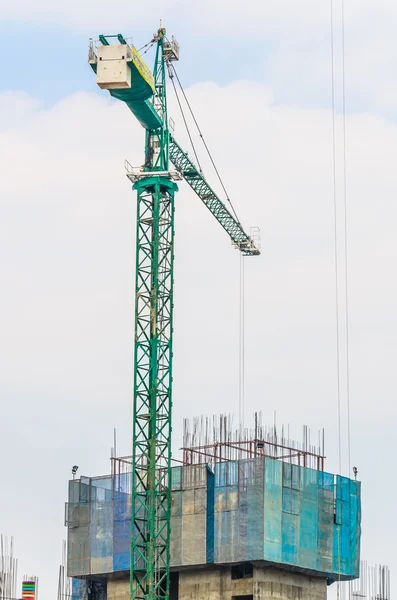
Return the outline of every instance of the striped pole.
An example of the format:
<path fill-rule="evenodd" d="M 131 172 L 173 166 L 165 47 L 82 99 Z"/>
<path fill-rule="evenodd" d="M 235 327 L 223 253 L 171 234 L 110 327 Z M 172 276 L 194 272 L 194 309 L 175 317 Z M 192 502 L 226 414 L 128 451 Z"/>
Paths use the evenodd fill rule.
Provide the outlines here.
<path fill-rule="evenodd" d="M 34 581 L 23 581 L 22 584 L 22 600 L 35 600 L 36 598 L 36 582 Z"/>

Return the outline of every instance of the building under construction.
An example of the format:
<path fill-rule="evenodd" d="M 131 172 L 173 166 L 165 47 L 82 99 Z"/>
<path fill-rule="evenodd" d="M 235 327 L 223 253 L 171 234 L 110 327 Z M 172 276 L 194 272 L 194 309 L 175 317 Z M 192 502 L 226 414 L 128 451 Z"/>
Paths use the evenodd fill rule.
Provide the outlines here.
<path fill-rule="evenodd" d="M 360 482 L 325 472 L 322 435 L 317 446 L 309 443 L 307 429 L 302 444 L 295 443 L 273 428 L 265 428 L 257 421 L 252 431 L 232 431 L 228 419 L 222 417 L 216 427 L 207 420 L 195 423 L 192 429 L 186 422 L 181 461 L 175 461 L 171 471 L 171 581 L 170 596 L 172 600 L 263 600 L 271 597 L 325 600 L 328 585 L 336 581 L 347 581 L 358 578 L 360 559 Z M 112 474 L 100 477 L 84 477 L 70 481 L 66 517 L 68 532 L 68 574 L 74 578 L 73 600 L 85 598 L 87 585 L 91 586 L 91 598 L 114 600 L 130 599 L 131 498 L 132 458 L 112 458 Z"/>

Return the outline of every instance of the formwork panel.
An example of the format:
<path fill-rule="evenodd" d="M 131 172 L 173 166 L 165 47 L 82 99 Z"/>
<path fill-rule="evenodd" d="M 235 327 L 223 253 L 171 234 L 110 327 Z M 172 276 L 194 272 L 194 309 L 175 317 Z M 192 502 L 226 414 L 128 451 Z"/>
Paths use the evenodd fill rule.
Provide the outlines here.
<path fill-rule="evenodd" d="M 171 494 L 171 516 L 182 516 L 182 496 L 183 492 L 181 491 L 172 491 Z"/>
<path fill-rule="evenodd" d="M 319 509 L 318 518 L 318 545 L 317 566 L 317 570 L 322 572 L 329 573 L 333 573 L 333 556 L 334 548 L 333 544 L 334 532 L 334 491 L 326 489 L 319 489 L 318 502 Z"/>
<path fill-rule="evenodd" d="M 273 459 L 266 458 L 264 462 L 264 473 L 265 477 L 264 494 L 264 558 L 270 561 L 281 562 L 282 558 L 282 490 L 282 463 Z"/>
<path fill-rule="evenodd" d="M 130 566 L 131 523 L 131 495 L 123 492 L 118 492 L 114 494 L 113 511 L 113 571 L 118 571 L 129 570 Z"/>
<path fill-rule="evenodd" d="M 207 505 L 207 491 L 206 487 L 201 487 L 203 488 L 198 488 L 194 490 L 194 514 L 204 514 L 206 513 Z"/>
<path fill-rule="evenodd" d="M 170 548 L 171 562 L 171 566 L 179 566 L 183 564 L 182 539 L 182 515 L 178 516 L 171 516 L 170 527 L 171 531 Z"/>
<path fill-rule="evenodd" d="M 67 564 L 68 577 L 89 575 L 91 571 L 90 534 L 90 525 L 73 528 L 69 528 L 68 535 L 68 566 Z"/>
<path fill-rule="evenodd" d="M 194 514 L 195 510 L 195 489 L 184 489 L 182 493 L 182 513 L 183 515 Z"/>
<path fill-rule="evenodd" d="M 182 516 L 182 563 L 184 566 L 206 564 L 206 546 L 205 542 L 206 538 L 206 514 L 186 514 Z"/>
<path fill-rule="evenodd" d="M 304 469 L 302 473 L 301 483 L 300 504 L 300 531 L 298 563 L 306 566 L 306 568 L 315 570 L 317 567 L 318 526 L 318 471 L 310 469 Z"/>
<path fill-rule="evenodd" d="M 91 524 L 90 531 L 91 553 L 91 574 L 98 574 L 109 573 L 113 571 L 113 503 L 111 502 L 95 502 L 91 503 Z"/>
<path fill-rule="evenodd" d="M 300 526 L 299 521 L 299 516 L 297 515 L 284 512 L 282 519 L 282 562 L 291 565 L 298 565 L 299 537 Z"/>

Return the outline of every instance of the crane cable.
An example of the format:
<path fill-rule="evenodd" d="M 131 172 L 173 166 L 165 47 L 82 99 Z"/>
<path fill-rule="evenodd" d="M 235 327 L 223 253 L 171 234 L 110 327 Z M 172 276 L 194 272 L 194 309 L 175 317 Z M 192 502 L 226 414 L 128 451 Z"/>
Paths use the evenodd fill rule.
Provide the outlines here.
<path fill-rule="evenodd" d="M 336 143 L 335 120 L 335 80 L 334 57 L 334 33 L 333 10 L 333 0 L 330 0 L 331 18 L 331 84 L 332 106 L 332 134 L 333 180 L 333 196 L 334 218 L 334 257 L 335 279 L 335 289 L 336 345 L 336 360 L 337 382 L 337 402 L 338 424 L 338 452 L 339 472 L 341 475 L 342 467 L 341 429 L 341 404 L 340 381 L 340 330 L 339 307 L 339 284 L 338 261 L 338 246 L 337 223 L 337 200 L 336 177 Z"/>
<path fill-rule="evenodd" d="M 244 256 L 240 253 L 240 269 L 239 302 L 239 403 L 238 407 L 239 411 L 239 427 L 243 429 L 244 425 L 245 367 L 245 279 Z M 167 61 L 168 70 L 169 74 L 186 129 L 201 173 L 202 169 L 191 135 L 175 84 L 174 79 L 174 75 L 177 80 L 182 93 L 206 150 L 232 210 L 238 223 L 241 223 L 230 199 L 225 186 L 200 128 L 177 73 L 173 64 Z"/>
<path fill-rule="evenodd" d="M 347 421 L 347 436 L 348 470 L 349 478 L 351 475 L 351 434 L 350 391 L 350 358 L 349 335 L 349 295 L 348 260 L 348 238 L 347 215 L 347 170 L 346 147 L 346 99 L 345 76 L 345 19 L 344 0 L 341 0 L 341 15 L 342 37 L 342 102 L 343 124 L 343 192 L 344 214 L 344 248 L 345 254 L 344 258 L 345 264 L 345 326 L 346 348 L 346 377 Z M 351 600 L 352 594 L 352 582 L 348 582 L 348 598 Z"/>
<path fill-rule="evenodd" d="M 195 148 L 187 121 L 184 113 L 183 109 L 175 84 L 174 80 L 174 76 L 172 72 L 169 64 L 167 63 L 169 67 L 168 71 L 170 79 L 172 83 L 179 107 L 185 126 L 191 144 L 201 175 L 202 173 L 202 168 Z"/>
<path fill-rule="evenodd" d="M 154 45 L 155 41 L 152 39 L 151 41 L 147 43 L 136 51 L 139 53 L 144 49 L 146 48 L 145 52 L 142 54 L 144 54 L 150 50 L 150 48 Z"/>
<path fill-rule="evenodd" d="M 346 102 L 345 79 L 345 25 L 344 0 L 341 0 L 342 58 L 342 141 L 343 151 L 342 155 L 343 171 L 342 175 L 343 187 L 343 225 L 344 259 L 344 297 L 346 356 L 346 388 L 347 410 L 347 460 L 349 477 L 351 469 L 351 431 L 350 398 L 350 366 L 349 327 L 349 283 L 347 205 L 347 168 L 346 145 Z M 332 82 L 332 135 L 333 157 L 333 185 L 334 219 L 335 268 L 336 306 L 337 346 L 338 408 L 339 443 L 339 469 L 342 473 L 341 426 L 340 376 L 340 330 L 339 307 L 339 285 L 340 279 L 338 270 L 339 260 L 338 253 L 337 214 L 336 169 L 336 133 L 335 122 L 336 118 L 335 93 L 335 60 L 333 6 L 333 0 L 330 0 L 331 8 L 331 60 Z"/>
<path fill-rule="evenodd" d="M 346 356 L 346 387 L 347 409 L 347 459 L 349 476 L 351 468 L 351 435 L 350 400 L 350 359 L 349 336 L 349 283 L 347 205 L 347 168 L 346 145 L 346 102 L 345 79 L 345 23 L 344 0 L 341 0 L 342 83 L 342 141 L 343 151 L 342 155 L 343 171 L 342 177 L 343 185 L 343 220 L 344 264 L 344 300 L 345 322 Z M 333 186 L 334 220 L 335 268 L 336 308 L 337 343 L 337 366 L 338 388 L 338 414 L 339 436 L 339 470 L 342 471 L 341 426 L 340 379 L 340 330 L 339 307 L 339 286 L 338 257 L 337 212 L 336 169 L 336 130 L 335 123 L 336 119 L 335 92 L 335 59 L 333 5 L 333 0 L 330 0 L 331 10 L 331 58 L 332 92 L 332 136 L 333 158 Z"/>
<path fill-rule="evenodd" d="M 237 215 L 236 211 L 230 198 L 224 183 L 210 151 L 204 137 L 200 127 L 192 109 L 183 87 L 173 64 L 169 62 L 169 70 L 171 80 L 173 75 L 171 77 L 171 69 L 176 78 L 191 115 L 198 131 L 200 137 L 203 143 L 211 162 L 219 181 L 226 196 L 226 198 L 230 205 L 237 221 L 240 225 L 240 221 Z"/>
<path fill-rule="evenodd" d="M 345 263 L 345 296 L 346 330 L 346 373 L 347 395 L 347 425 L 348 447 L 348 471 L 350 477 L 351 471 L 351 438 L 350 405 L 350 359 L 349 336 L 349 302 L 348 259 L 348 239 L 347 216 L 347 171 L 346 148 L 346 103 L 345 80 L 345 21 L 344 0 L 341 1 L 342 37 L 342 84 L 343 138 L 343 185 L 344 207 Z"/>
<path fill-rule="evenodd" d="M 350 407 L 350 359 L 349 336 L 349 304 L 348 251 L 347 202 L 347 171 L 346 148 L 346 102 L 345 79 L 345 21 L 344 0 L 341 0 L 342 58 L 342 116 L 343 142 L 343 175 L 344 241 L 344 275 L 345 295 L 344 299 L 345 319 L 346 359 L 346 388 L 347 410 L 347 450 L 348 474 L 350 478 L 351 462 L 351 430 Z M 342 474 L 341 424 L 340 370 L 339 309 L 339 290 L 338 257 L 337 216 L 336 171 L 335 108 L 335 95 L 334 36 L 333 0 L 330 0 L 331 18 L 331 39 L 332 121 L 333 172 L 334 227 L 335 261 L 335 281 L 336 303 L 336 333 L 337 377 L 338 419 L 339 473 Z M 338 530 L 338 576 L 337 598 L 340 598 L 341 575 L 340 570 L 340 531 Z M 349 600 L 353 590 L 349 581 L 348 592 Z"/>

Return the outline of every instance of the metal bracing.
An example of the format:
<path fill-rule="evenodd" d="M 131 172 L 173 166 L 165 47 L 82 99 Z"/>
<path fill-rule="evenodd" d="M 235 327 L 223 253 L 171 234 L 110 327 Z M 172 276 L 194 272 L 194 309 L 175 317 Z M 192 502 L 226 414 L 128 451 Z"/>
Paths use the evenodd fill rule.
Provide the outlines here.
<path fill-rule="evenodd" d="M 136 258 L 135 354 L 134 379 L 133 440 L 133 523 L 131 557 L 131 598 L 153 600 L 169 597 L 170 510 L 171 422 L 172 392 L 173 281 L 174 237 L 174 194 L 177 188 L 175 183 L 164 177 L 152 177 L 137 182 L 134 186 L 138 193 L 137 214 Z"/>

